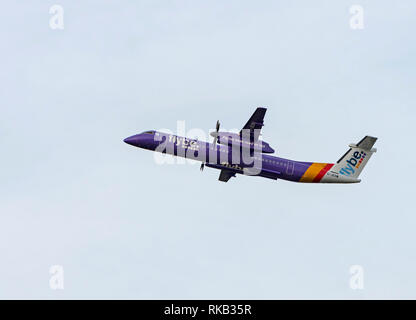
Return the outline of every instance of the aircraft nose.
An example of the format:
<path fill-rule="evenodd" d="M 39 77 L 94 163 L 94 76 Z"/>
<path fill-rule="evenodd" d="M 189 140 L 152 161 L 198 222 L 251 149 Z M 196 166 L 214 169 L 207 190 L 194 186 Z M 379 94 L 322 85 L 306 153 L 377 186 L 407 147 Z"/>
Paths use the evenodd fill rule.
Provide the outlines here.
<path fill-rule="evenodd" d="M 137 143 L 138 138 L 137 135 L 133 135 L 133 136 L 128 137 L 123 140 L 125 143 L 135 146 Z"/>

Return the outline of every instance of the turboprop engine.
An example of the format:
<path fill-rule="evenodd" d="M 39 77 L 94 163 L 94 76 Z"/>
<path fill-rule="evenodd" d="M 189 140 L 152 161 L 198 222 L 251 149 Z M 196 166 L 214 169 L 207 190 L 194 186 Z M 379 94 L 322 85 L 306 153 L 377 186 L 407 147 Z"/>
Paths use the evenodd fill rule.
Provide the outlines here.
<path fill-rule="evenodd" d="M 211 132 L 211 136 L 216 138 L 214 143 L 217 143 L 230 146 L 237 147 L 241 146 L 244 148 L 252 149 L 255 151 L 265 153 L 273 153 L 276 151 L 268 145 L 270 144 L 263 141 L 259 140 L 254 143 L 244 139 L 237 133 L 225 132 Z"/>

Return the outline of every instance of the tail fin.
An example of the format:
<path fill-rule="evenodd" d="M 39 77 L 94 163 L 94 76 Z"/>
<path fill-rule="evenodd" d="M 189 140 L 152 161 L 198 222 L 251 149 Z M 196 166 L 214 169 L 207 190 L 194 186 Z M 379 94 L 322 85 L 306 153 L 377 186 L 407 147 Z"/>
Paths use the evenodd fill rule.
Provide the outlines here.
<path fill-rule="evenodd" d="M 350 148 L 336 163 L 331 170 L 339 173 L 339 174 L 353 178 L 357 178 L 367 163 L 373 153 L 377 151 L 373 146 L 376 142 L 377 138 L 369 136 L 365 136 L 361 141 L 356 144 L 349 144 Z"/>

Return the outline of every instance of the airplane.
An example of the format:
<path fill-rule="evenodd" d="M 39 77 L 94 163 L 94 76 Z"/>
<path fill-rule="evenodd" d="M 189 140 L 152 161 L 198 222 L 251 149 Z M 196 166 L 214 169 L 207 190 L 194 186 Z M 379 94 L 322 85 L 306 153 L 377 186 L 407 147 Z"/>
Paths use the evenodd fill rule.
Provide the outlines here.
<path fill-rule="evenodd" d="M 362 179 L 357 179 L 372 155 L 377 149 L 373 147 L 378 138 L 367 135 L 356 144 L 351 143 L 346 153 L 335 163 L 308 162 L 291 160 L 270 155 L 276 151 L 268 143 L 259 139 L 261 129 L 264 125 L 264 119 L 267 109 L 259 106 L 239 133 L 225 132 L 220 132 L 220 121 L 216 122 L 216 130 L 210 134 L 214 137 L 213 143 L 182 137 L 153 130 L 146 131 L 126 138 L 124 142 L 133 146 L 153 151 L 166 153 L 203 162 L 200 168 L 201 172 L 205 166 L 220 170 L 219 181 L 227 182 L 238 174 L 257 176 L 276 180 L 281 179 L 294 182 L 311 183 L 359 183 Z"/>

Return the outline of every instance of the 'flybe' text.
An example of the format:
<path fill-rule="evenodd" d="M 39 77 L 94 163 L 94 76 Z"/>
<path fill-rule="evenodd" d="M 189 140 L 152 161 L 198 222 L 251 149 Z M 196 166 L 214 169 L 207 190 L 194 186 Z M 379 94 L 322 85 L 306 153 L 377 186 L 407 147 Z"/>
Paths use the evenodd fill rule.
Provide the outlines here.
<path fill-rule="evenodd" d="M 363 161 L 366 155 L 366 153 L 362 151 L 360 152 L 357 151 L 353 153 L 353 157 L 346 161 L 347 165 L 340 170 L 339 173 L 345 175 L 350 176 L 348 175 L 354 174 L 356 169 L 359 168 L 359 167 Z"/>

